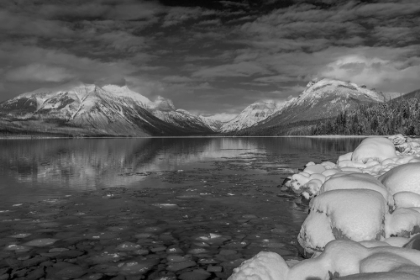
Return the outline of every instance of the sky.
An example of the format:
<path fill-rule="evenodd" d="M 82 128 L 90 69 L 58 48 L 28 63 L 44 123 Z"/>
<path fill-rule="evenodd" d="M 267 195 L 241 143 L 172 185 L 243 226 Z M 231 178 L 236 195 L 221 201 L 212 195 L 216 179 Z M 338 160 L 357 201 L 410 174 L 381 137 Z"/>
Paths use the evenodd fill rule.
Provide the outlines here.
<path fill-rule="evenodd" d="M 176 107 L 207 116 L 217 113 L 220 118 L 229 118 L 253 102 L 264 100 L 286 100 L 301 93 L 310 80 L 323 77 L 340 79 L 380 90 L 390 97 L 420 89 L 420 0 L 383 0 L 379 1 L 345 0 L 101 0 L 0 0 L 0 102 L 22 93 L 45 87 L 52 87 L 73 81 L 81 81 L 86 83 L 126 85 L 153 100 L 159 96 L 172 100 Z"/>

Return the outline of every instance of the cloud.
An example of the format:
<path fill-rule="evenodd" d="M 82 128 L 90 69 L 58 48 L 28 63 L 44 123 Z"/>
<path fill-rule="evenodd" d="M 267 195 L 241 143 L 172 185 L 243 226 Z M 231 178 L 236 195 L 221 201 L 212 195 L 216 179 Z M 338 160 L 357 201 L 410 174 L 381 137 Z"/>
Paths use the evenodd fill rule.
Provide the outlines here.
<path fill-rule="evenodd" d="M 240 63 L 215 66 L 215 67 L 204 68 L 197 71 L 192 74 L 193 77 L 209 78 L 224 77 L 247 77 L 251 76 L 255 74 L 270 74 L 271 72 L 259 65 L 255 63 L 247 62 L 238 62 Z"/>
<path fill-rule="evenodd" d="M 70 71 L 64 68 L 51 66 L 40 64 L 33 64 L 25 66 L 19 67 L 5 73 L 6 80 L 13 81 L 27 81 L 50 82 L 62 82 L 67 81 L 75 77 Z"/>
<path fill-rule="evenodd" d="M 167 27 L 176 25 L 184 22 L 191 19 L 197 19 L 201 17 L 206 16 L 214 15 L 216 12 L 211 10 L 207 10 L 199 7 L 192 8 L 182 7 L 174 7 L 169 9 L 163 20 L 162 28 L 163 27 Z"/>
<path fill-rule="evenodd" d="M 162 79 L 162 80 L 166 82 L 175 83 L 186 83 L 194 81 L 191 78 L 183 76 L 167 76 Z"/>
<path fill-rule="evenodd" d="M 106 42 L 104 47 L 111 47 L 116 50 L 121 51 L 132 53 L 138 52 L 146 47 L 146 38 L 139 36 L 135 36 L 126 32 L 120 31 L 115 31 L 113 32 L 105 33 L 98 36 L 95 38 Z"/>
<path fill-rule="evenodd" d="M 292 77 L 285 75 L 277 75 L 273 76 L 270 76 L 257 78 L 252 81 L 258 82 L 269 83 L 278 83 L 296 81 L 301 80 L 301 78 L 299 77 Z"/>
<path fill-rule="evenodd" d="M 417 80 L 420 75 L 420 58 L 410 56 L 419 46 L 402 49 L 380 48 L 364 48 L 352 51 L 352 54 L 348 54 L 338 57 L 332 62 L 328 64 L 320 71 L 320 75 L 328 77 L 351 81 L 360 84 L 366 85 L 380 89 L 391 94 L 396 92 L 405 93 L 420 87 L 420 81 Z"/>

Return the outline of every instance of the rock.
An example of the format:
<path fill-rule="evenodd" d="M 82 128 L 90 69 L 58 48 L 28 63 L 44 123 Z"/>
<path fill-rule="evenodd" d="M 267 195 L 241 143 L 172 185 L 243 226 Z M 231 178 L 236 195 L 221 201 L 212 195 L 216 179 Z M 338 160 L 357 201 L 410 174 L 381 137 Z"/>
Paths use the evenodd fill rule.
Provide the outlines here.
<path fill-rule="evenodd" d="M 41 247 L 48 246 L 54 244 L 57 240 L 58 239 L 48 238 L 44 238 L 42 239 L 37 239 L 24 243 L 25 246 L 37 247 Z"/>
<path fill-rule="evenodd" d="M 141 245 L 130 242 L 124 242 L 116 247 L 116 250 L 119 251 L 133 251 L 137 250 L 141 248 Z"/>
<path fill-rule="evenodd" d="M 210 265 L 207 267 L 207 271 L 212 272 L 220 272 L 222 271 L 222 267 L 220 266 L 214 266 Z"/>
<path fill-rule="evenodd" d="M 153 268 L 157 263 L 157 261 L 148 259 L 150 260 L 136 261 L 132 261 L 120 264 L 118 266 L 120 269 L 120 273 L 124 275 L 130 275 L 143 274 L 147 272 Z"/>
<path fill-rule="evenodd" d="M 170 271 L 177 271 L 190 267 L 194 266 L 197 264 L 193 261 L 183 261 L 181 262 L 175 262 L 171 263 L 167 266 L 167 270 Z"/>
<path fill-rule="evenodd" d="M 200 271 L 194 270 L 196 271 L 189 272 L 185 272 L 181 274 L 178 278 L 182 280 L 204 280 L 208 279 L 211 275 L 211 274 L 203 270 L 198 270 Z"/>
<path fill-rule="evenodd" d="M 238 252 L 235 250 L 225 249 L 221 249 L 223 250 L 220 250 L 219 254 L 222 255 L 230 255 L 235 254 Z"/>
<path fill-rule="evenodd" d="M 84 268 L 80 266 L 76 265 L 65 265 L 67 266 L 59 270 L 53 274 L 55 279 L 72 279 L 77 278 L 85 274 L 86 274 L 87 270 Z"/>

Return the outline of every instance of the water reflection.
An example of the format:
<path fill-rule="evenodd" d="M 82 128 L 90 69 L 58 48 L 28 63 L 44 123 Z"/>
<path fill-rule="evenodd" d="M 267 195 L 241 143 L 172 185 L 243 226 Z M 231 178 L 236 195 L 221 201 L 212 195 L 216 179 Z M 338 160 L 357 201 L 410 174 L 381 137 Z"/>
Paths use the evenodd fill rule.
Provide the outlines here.
<path fill-rule="evenodd" d="M 334 139 L 293 137 L 294 138 L 167 138 L 145 139 L 71 139 L 49 140 L 2 140 L 0 148 L 0 176 L 5 179 L 0 184 L 0 188 L 5 188 L 6 181 L 9 187 L 15 183 L 36 187 L 68 188 L 81 190 L 96 189 L 101 187 L 128 186 L 135 184 L 140 187 L 142 182 L 146 177 L 141 173 L 150 172 L 158 172 L 192 168 L 196 167 L 198 163 L 203 163 L 235 157 L 245 157 L 251 154 L 264 154 L 269 162 L 271 156 L 281 157 L 286 160 L 295 156 L 317 153 L 333 159 L 338 155 L 353 150 L 361 140 L 360 138 L 347 139 L 339 138 Z M 130 174 L 133 176 L 120 176 L 123 174 Z"/>

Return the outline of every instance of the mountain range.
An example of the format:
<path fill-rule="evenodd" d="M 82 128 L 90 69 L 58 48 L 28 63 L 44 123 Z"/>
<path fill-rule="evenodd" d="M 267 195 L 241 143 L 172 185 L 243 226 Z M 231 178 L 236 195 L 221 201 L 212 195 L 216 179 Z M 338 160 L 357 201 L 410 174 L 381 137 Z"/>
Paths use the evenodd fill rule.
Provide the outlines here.
<path fill-rule="evenodd" d="M 4 133 L 35 133 L 66 136 L 165 136 L 226 134 L 231 135 L 271 135 L 273 128 L 288 126 L 304 121 L 312 121 L 334 117 L 344 110 L 353 108 L 359 104 L 384 102 L 384 96 L 379 92 L 353 83 L 330 79 L 317 79 L 308 83 L 305 90 L 299 96 L 283 102 L 267 101 L 257 102 L 248 106 L 233 119 L 224 123 L 211 116 L 197 116 L 183 109 L 176 109 L 174 105 L 170 100 L 160 97 L 153 101 L 125 86 L 110 85 L 98 86 L 93 84 L 73 83 L 50 89 L 41 89 L 31 92 L 22 94 L 0 103 L 0 131 Z"/>

